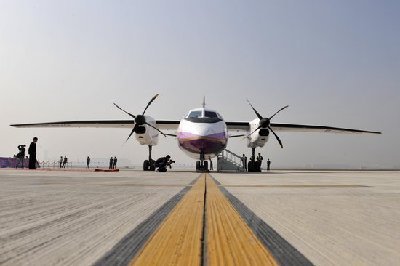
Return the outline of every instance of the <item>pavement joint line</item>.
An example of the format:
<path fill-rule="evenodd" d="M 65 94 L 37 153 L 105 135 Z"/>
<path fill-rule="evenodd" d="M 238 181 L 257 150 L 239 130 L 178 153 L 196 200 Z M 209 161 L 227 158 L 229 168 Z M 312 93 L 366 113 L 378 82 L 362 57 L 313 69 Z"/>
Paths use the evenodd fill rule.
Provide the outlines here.
<path fill-rule="evenodd" d="M 280 266 L 281 265 L 300 265 L 304 266 L 313 265 L 306 257 L 293 246 L 288 242 L 281 236 L 271 227 L 260 218 L 243 203 L 237 198 L 233 195 L 217 180 L 211 176 L 211 177 L 218 186 L 219 190 L 223 193 L 242 218 L 251 229 L 257 237 L 272 254 Z"/>
<path fill-rule="evenodd" d="M 205 181 L 204 186 L 204 199 L 202 225 L 202 237 L 201 242 L 202 240 L 201 251 L 201 257 L 202 255 L 201 262 L 201 266 L 208 265 L 207 258 L 207 244 L 206 246 L 207 240 L 207 225 L 206 221 L 207 213 L 207 184 Z"/>
<path fill-rule="evenodd" d="M 146 219 L 124 237 L 109 251 L 102 257 L 94 263 L 95 266 L 122 265 L 128 265 L 132 259 L 143 247 L 155 231 L 179 202 L 192 187 L 195 182 L 200 178 L 196 177 L 179 192 L 155 211 Z"/>
<path fill-rule="evenodd" d="M 372 186 L 362 185 L 339 185 L 341 184 L 335 185 L 314 185 L 301 184 L 297 185 L 223 185 L 218 185 L 226 188 L 229 187 L 251 188 L 363 188 L 370 187 Z"/>

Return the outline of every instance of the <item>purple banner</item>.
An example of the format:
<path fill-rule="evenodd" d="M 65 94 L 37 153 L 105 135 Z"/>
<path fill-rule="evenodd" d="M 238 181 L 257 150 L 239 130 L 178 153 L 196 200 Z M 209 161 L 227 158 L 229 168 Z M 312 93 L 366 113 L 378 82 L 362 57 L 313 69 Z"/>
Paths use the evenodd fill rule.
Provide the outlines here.
<path fill-rule="evenodd" d="M 0 168 L 16 168 L 17 165 L 19 167 L 17 168 L 22 168 L 22 164 L 18 158 L 10 158 L 0 157 Z M 29 164 L 29 160 L 28 158 L 24 158 L 23 166 L 24 168 L 28 168 Z M 36 165 L 38 169 L 39 167 L 39 163 L 37 161 Z"/>

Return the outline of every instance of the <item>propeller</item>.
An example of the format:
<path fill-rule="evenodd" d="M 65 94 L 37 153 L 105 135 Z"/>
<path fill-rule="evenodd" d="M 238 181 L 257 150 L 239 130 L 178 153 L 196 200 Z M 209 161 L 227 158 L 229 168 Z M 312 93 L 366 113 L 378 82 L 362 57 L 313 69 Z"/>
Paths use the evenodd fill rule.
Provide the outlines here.
<path fill-rule="evenodd" d="M 261 128 L 268 128 L 274 135 L 281 147 L 282 149 L 283 147 L 283 146 L 282 142 L 279 137 L 273 130 L 270 126 L 271 122 L 271 119 L 277 115 L 280 112 L 285 109 L 289 107 L 289 105 L 287 105 L 283 107 L 276 112 L 271 116 L 269 118 L 267 117 L 264 118 L 253 106 L 247 98 L 247 101 L 255 113 L 256 115 L 260 120 L 259 126 L 252 132 L 249 134 L 247 135 L 249 136 L 251 135 Z"/>
<path fill-rule="evenodd" d="M 133 128 L 128 137 L 126 140 L 126 142 L 128 141 L 133 134 L 133 133 L 137 132 L 138 127 L 145 124 L 151 127 L 159 132 L 165 137 L 168 135 L 172 135 L 170 134 L 166 134 L 164 133 L 160 130 L 147 122 L 144 116 L 144 115 L 146 111 L 152 103 L 159 95 L 160 94 L 156 94 L 156 95 L 152 97 L 150 101 L 149 101 L 144 109 L 143 113 L 138 115 L 134 115 L 129 112 L 125 110 L 115 103 L 112 103 L 116 106 L 115 107 L 122 111 L 126 114 L 133 118 L 135 123 Z"/>

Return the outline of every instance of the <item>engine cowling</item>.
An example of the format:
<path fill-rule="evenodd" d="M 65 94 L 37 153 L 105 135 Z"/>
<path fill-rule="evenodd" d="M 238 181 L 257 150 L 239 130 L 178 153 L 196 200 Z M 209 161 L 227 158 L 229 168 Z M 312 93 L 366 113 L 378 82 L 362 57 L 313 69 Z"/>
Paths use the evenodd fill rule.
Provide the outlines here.
<path fill-rule="evenodd" d="M 138 126 L 135 131 L 135 137 L 137 141 L 138 141 L 140 145 L 149 145 L 153 146 L 158 144 L 159 136 L 159 132 L 153 128 L 145 124 Z M 155 127 L 156 127 L 156 123 L 155 119 L 149 116 L 143 116 L 145 119 L 145 121 Z"/>
<path fill-rule="evenodd" d="M 253 132 L 255 130 L 255 132 L 247 137 L 248 142 L 247 145 L 250 149 L 251 148 L 263 147 L 268 140 L 269 134 L 269 130 L 266 128 L 261 128 L 257 130 L 256 129 L 257 129 L 260 124 L 260 120 L 261 119 L 257 118 L 252 121 L 249 122 L 250 128 L 249 132 Z"/>

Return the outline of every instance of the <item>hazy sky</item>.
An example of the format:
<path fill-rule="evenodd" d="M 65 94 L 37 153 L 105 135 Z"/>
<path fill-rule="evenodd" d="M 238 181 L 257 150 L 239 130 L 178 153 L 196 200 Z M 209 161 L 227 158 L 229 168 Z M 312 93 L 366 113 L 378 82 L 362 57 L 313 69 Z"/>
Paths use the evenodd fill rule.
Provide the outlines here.
<path fill-rule="evenodd" d="M 112 129 L 13 129 L 9 124 L 68 120 L 129 119 L 112 105 L 114 101 L 134 113 L 141 112 L 149 99 L 157 92 L 160 96 L 146 113 L 157 119 L 180 119 L 190 108 L 199 107 L 205 95 L 207 106 L 218 110 L 226 120 L 248 121 L 254 119 L 254 114 L 245 101 L 247 97 L 265 117 L 288 103 L 290 108 L 276 116 L 273 122 L 324 125 L 382 131 L 384 135 L 343 135 L 311 133 L 279 133 L 285 147 L 281 149 L 273 138 L 260 153 L 272 159 L 274 166 L 341 165 L 383 167 L 400 167 L 400 1 L 280 1 L 70 1 L 36 1 L 0 0 L 0 156 L 11 156 L 17 152 L 16 145 L 24 143 L 29 144 L 33 136 L 38 136 L 38 159 L 55 159 L 64 154 L 72 160 L 116 155 L 140 165 L 147 156 L 147 148 L 133 141 L 123 144 L 130 130 Z M 160 145 L 154 148 L 154 158 L 169 153 L 181 163 L 194 162 L 180 151 L 174 138 L 160 138 Z M 238 153 L 251 153 L 243 139 L 229 141 L 228 148 Z"/>

